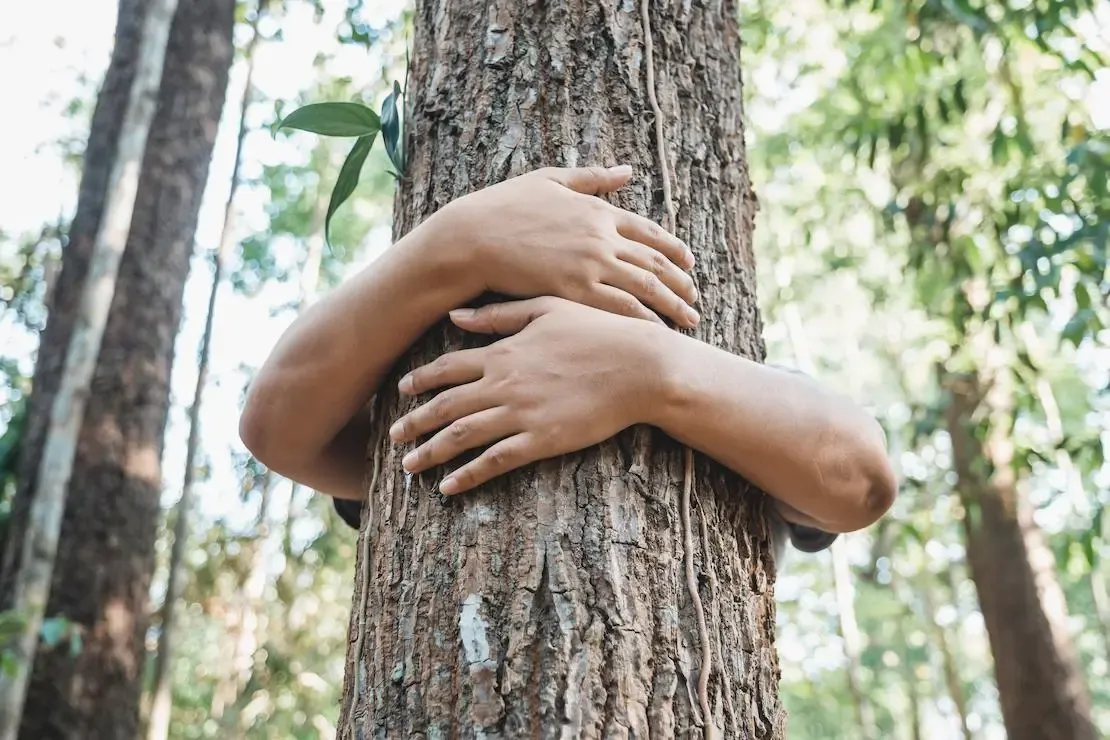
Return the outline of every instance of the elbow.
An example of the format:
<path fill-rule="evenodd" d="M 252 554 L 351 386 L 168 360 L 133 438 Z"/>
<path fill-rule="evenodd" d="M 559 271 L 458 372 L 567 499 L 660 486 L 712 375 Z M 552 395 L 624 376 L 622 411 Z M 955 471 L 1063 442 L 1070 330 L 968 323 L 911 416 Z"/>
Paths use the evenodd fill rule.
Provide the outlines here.
<path fill-rule="evenodd" d="M 898 487 L 896 478 L 889 460 L 884 452 L 880 452 L 874 462 L 873 472 L 868 478 L 868 485 L 863 501 L 864 527 L 869 526 L 877 521 L 890 510 L 896 498 Z"/>
<path fill-rule="evenodd" d="M 830 521 L 823 523 L 828 531 L 846 533 L 863 529 L 875 523 L 892 508 L 897 495 L 897 480 L 886 451 L 885 436 L 877 423 L 873 421 L 874 429 L 871 433 L 858 435 L 833 446 L 824 456 L 824 464 L 818 463 L 818 477 L 829 498 L 837 503 L 832 507 L 837 513 Z"/>
<path fill-rule="evenodd" d="M 278 457 L 275 449 L 274 430 L 281 428 L 271 419 L 270 406 L 267 402 L 265 389 L 256 379 L 249 388 L 243 410 L 240 416 L 238 429 L 240 440 L 254 458 L 271 470 L 276 470 L 275 461 Z"/>

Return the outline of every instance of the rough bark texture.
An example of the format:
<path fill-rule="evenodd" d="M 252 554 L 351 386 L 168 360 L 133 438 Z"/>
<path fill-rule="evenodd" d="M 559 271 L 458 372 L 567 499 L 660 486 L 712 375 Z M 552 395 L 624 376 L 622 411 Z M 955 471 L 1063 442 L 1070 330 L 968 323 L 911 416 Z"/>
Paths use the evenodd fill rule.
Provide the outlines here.
<path fill-rule="evenodd" d="M 407 478 L 400 467 L 401 451 L 384 441 L 388 422 L 413 405 L 397 398 L 390 381 L 377 401 L 377 425 L 367 456 L 381 469 L 364 510 L 340 738 L 690 737 L 709 725 L 726 738 L 781 738 L 785 719 L 777 696 L 778 668 L 774 647 L 773 564 L 761 497 L 738 477 L 698 455 L 691 518 L 696 576 L 714 659 L 702 666 L 699 630 L 685 574 L 682 518 L 683 451 L 673 442 L 646 429 L 631 430 L 595 449 L 545 462 L 485 486 L 478 493 L 447 499 L 434 490 L 444 471 Z M 395 210 L 397 236 L 459 195 L 541 165 L 632 164 L 637 174 L 614 202 L 660 220 L 664 209 L 653 116 L 647 95 L 643 19 L 639 3 L 625 1 L 418 0 L 406 126 L 408 165 Z M 677 214 L 677 233 L 695 249 L 703 320 L 698 336 L 713 344 L 761 360 L 763 352 L 755 297 L 751 233 L 755 202 L 748 179 L 743 140 L 737 18 L 734 3 L 655 3 L 650 8 L 655 77 Z M 400 362 L 394 375 L 471 341 L 440 325 Z M 709 670 L 709 717 L 700 710 L 697 687 L 700 671 Z"/>
<path fill-rule="evenodd" d="M 85 628 L 85 648 L 75 661 L 62 652 L 40 651 L 25 709 L 21 737 L 48 740 L 52 738 L 119 738 L 136 736 L 148 601 L 161 489 L 160 455 L 169 403 L 170 371 L 196 221 L 223 102 L 232 55 L 233 0 L 192 0 L 180 4 L 170 37 L 157 112 L 144 159 L 135 213 L 86 413 L 71 482 L 48 614 L 67 616 Z M 94 113 L 78 205 L 38 357 L 13 516 L 25 516 L 49 414 L 87 267 L 90 247 L 103 207 L 103 196 L 130 82 L 146 3 L 142 0 L 121 0 L 116 48 Z M 15 571 L 18 543 L 8 543 L 4 581 Z"/>
<path fill-rule="evenodd" d="M 945 384 L 951 395 L 947 413 L 960 494 L 964 504 L 968 560 L 990 641 L 1004 723 L 1010 740 L 1094 740 L 1099 736 L 1091 718 L 1091 702 L 1068 631 L 1066 602 L 1056 577 L 1053 557 L 1033 519 L 1031 506 L 1019 490 L 1013 463 L 1013 446 L 1005 421 L 1010 411 L 1010 390 L 1004 372 L 981 384 L 976 376 L 947 376 Z M 990 427 L 982 443 L 973 429 L 985 420 Z M 985 397 L 981 388 L 990 388 Z"/>

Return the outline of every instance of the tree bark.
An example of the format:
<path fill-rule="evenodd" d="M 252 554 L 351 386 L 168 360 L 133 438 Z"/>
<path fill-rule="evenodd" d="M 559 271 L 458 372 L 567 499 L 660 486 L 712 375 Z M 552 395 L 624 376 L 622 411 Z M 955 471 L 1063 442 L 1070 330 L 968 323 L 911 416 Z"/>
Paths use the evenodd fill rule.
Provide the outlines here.
<path fill-rule="evenodd" d="M 161 611 L 160 627 L 152 681 L 150 715 L 146 734 L 149 740 L 164 740 L 168 737 L 172 704 L 172 680 L 170 676 L 177 604 L 185 578 L 184 552 L 189 536 L 189 521 L 192 514 L 196 468 L 196 458 L 200 443 L 200 417 L 208 377 L 211 344 L 218 303 L 218 297 L 229 257 L 234 248 L 235 201 L 240 183 L 244 146 L 248 130 L 246 121 L 252 94 L 255 52 L 259 40 L 258 25 L 268 0 L 260 0 L 251 25 L 252 34 L 245 51 L 246 75 L 240 101 L 235 155 L 219 242 L 213 256 L 213 270 L 206 316 L 198 358 L 198 370 L 193 399 L 189 412 L 189 430 L 181 495 L 177 505 L 165 598 Z"/>
<path fill-rule="evenodd" d="M 149 582 L 153 568 L 161 486 L 160 458 L 169 400 L 170 369 L 197 216 L 223 102 L 232 52 L 233 0 L 193 0 L 181 4 L 173 21 L 155 117 L 139 177 L 139 193 L 78 445 L 62 528 L 61 545 L 47 611 L 75 621 L 85 629 L 85 650 L 74 660 L 63 651 L 39 652 L 24 713 L 21 738 L 131 738 L 137 734 Z M 118 108 L 130 87 L 146 1 L 122 0 L 116 47 L 94 118 L 78 205 L 48 323 L 40 347 L 13 516 L 26 518 L 43 448 L 46 422 L 59 383 L 64 352 L 78 317 L 78 299 L 88 271 L 92 240 L 104 213 L 103 193 L 115 156 L 121 118 Z M 5 574 L 15 573 L 19 559 L 9 546 Z"/>
<path fill-rule="evenodd" d="M 1036 525 L 1027 499 L 1020 493 L 1013 463 L 1013 446 L 1006 421 L 1011 412 L 1012 394 L 1007 371 L 993 366 L 989 376 L 947 374 L 942 383 L 950 398 L 946 412 L 959 490 L 965 510 L 964 522 L 968 561 L 989 636 L 1004 723 L 1010 740 L 1094 740 L 1099 736 L 1091 718 L 1091 701 L 1067 630 L 1067 607 L 1056 577 L 1054 559 Z"/>
<path fill-rule="evenodd" d="M 455 499 L 436 493 L 437 475 L 405 476 L 384 431 L 410 405 L 393 391 L 399 373 L 474 340 L 440 324 L 402 360 L 376 400 L 376 425 L 368 450 L 372 470 L 361 536 L 339 737 L 677 737 L 782 738 L 786 721 L 777 696 L 778 668 L 774 647 L 773 563 L 762 497 L 736 475 L 698 455 L 690 511 L 683 512 L 684 450 L 648 428 L 631 430 L 593 449 L 534 465 Z M 446 5 L 418 0 L 406 126 L 407 168 L 394 211 L 397 237 L 455 197 L 541 165 L 631 164 L 637 174 L 614 202 L 660 220 L 666 183 L 677 213 L 677 232 L 697 253 L 702 316 L 700 339 L 760 361 L 764 355 L 755 296 L 751 232 L 755 201 L 748 178 L 743 139 L 737 16 L 734 3 L 690 4 L 565 1 L 548 3 L 464 0 Z M 657 156 L 656 122 L 664 132 L 665 176 Z M 648 83 L 652 76 L 662 119 L 655 118 Z M 695 562 L 689 585 L 682 564 L 688 551 Z M 644 26 L 649 24 L 655 59 L 646 53 Z M 709 672 L 706 697 L 698 696 L 701 671 Z M 703 629 L 690 584 L 705 611 Z"/>

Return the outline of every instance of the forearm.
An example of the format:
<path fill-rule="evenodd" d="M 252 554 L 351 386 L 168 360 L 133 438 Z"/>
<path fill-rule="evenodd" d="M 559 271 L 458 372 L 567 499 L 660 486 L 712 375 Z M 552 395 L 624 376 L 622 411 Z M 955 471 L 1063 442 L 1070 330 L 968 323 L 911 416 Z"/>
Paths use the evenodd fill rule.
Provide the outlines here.
<path fill-rule="evenodd" d="M 308 310 L 289 327 L 251 385 L 239 429 L 245 443 L 259 460 L 275 471 L 330 494 L 350 498 L 361 498 L 365 447 L 370 427 L 365 406 L 400 355 L 437 321 L 481 291 L 468 283 L 458 263 L 452 263 L 453 246 L 432 218 L 390 248 L 377 261 Z"/>
<path fill-rule="evenodd" d="M 671 331 L 665 339 L 660 332 L 667 368 L 661 402 L 652 422 L 676 439 L 691 446 L 737 472 L 783 503 L 786 517 L 831 532 L 849 532 L 868 526 L 886 511 L 894 498 L 895 482 L 886 455 L 884 434 L 876 421 L 848 399 L 826 391 L 810 379 L 750 361 Z"/>

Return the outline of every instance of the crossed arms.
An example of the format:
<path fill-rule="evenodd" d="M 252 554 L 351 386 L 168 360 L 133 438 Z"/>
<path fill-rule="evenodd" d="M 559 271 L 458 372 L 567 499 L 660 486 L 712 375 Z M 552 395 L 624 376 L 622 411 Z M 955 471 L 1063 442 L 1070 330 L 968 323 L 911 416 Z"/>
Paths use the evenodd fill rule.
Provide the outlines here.
<path fill-rule="evenodd" d="M 402 459 L 406 471 L 417 472 L 448 463 L 467 449 L 486 448 L 477 458 L 448 474 L 439 485 L 444 494 L 456 494 L 528 463 L 594 446 L 633 424 L 650 424 L 749 479 L 773 497 L 786 520 L 830 532 L 850 532 L 870 525 L 892 505 L 896 487 L 880 425 L 860 407 L 801 375 L 750 361 L 666 328 L 659 315 L 688 328 L 698 323 L 696 291 L 688 273 L 695 261 L 687 246 L 652 222 L 591 196 L 617 189 L 630 178 L 630 168 L 542 169 L 455 200 L 416 228 L 371 265 L 302 314 L 285 333 L 251 385 L 240 424 L 240 436 L 255 456 L 274 471 L 339 498 L 362 499 L 363 465 L 371 426 L 365 407 L 400 354 L 446 314 L 462 330 L 506 337 L 485 347 L 449 353 L 400 379 L 401 394 L 439 393 L 393 424 L 389 436 L 405 446 L 431 434 Z M 472 310 L 463 307 L 487 290 L 522 299 Z"/>

